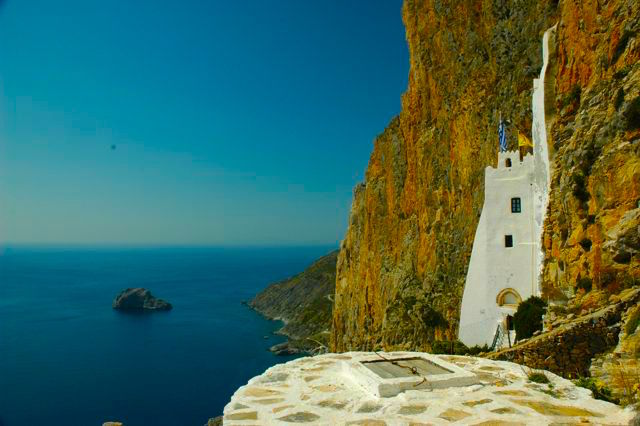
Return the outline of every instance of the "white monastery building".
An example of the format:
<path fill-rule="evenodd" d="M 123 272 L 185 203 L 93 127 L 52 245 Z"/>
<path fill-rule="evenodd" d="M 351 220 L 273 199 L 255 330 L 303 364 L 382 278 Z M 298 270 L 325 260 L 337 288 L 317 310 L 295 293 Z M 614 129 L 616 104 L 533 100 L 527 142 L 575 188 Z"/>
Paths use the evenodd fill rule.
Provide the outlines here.
<path fill-rule="evenodd" d="M 462 300 L 459 330 L 459 339 L 468 346 L 498 343 L 498 347 L 513 343 L 515 336 L 512 319 L 519 303 L 534 295 L 540 296 L 539 282 L 544 258 L 541 244 L 543 224 L 548 202 L 550 174 L 547 141 L 544 102 L 544 85 L 549 56 L 548 47 L 549 37 L 555 27 L 546 32 L 543 39 L 543 65 L 539 79 L 534 80 L 532 103 L 533 122 L 532 126 L 533 154 L 506 150 L 506 141 L 502 143 L 496 168 L 488 166 L 485 171 L 485 196 L 483 208 L 476 232 Z"/>

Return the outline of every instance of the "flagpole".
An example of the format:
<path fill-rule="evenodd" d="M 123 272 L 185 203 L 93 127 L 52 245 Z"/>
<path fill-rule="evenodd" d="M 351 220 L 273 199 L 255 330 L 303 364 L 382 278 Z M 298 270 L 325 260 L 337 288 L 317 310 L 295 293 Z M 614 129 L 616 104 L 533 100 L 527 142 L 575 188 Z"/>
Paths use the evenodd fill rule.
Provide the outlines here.
<path fill-rule="evenodd" d="M 500 133 L 500 129 L 502 129 L 502 118 L 501 109 L 499 112 L 499 128 L 498 126 L 499 132 L 498 130 L 499 138 L 499 152 L 502 152 L 501 140 Z"/>

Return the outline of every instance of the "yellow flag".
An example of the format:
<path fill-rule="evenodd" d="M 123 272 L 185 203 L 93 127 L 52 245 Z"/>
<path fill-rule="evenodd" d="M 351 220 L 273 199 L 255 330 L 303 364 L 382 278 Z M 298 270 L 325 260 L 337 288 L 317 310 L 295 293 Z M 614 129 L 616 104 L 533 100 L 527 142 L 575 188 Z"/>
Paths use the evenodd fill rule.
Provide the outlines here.
<path fill-rule="evenodd" d="M 518 143 L 519 147 L 533 147 L 533 145 L 530 139 L 526 137 L 523 133 L 519 132 L 518 133 Z"/>

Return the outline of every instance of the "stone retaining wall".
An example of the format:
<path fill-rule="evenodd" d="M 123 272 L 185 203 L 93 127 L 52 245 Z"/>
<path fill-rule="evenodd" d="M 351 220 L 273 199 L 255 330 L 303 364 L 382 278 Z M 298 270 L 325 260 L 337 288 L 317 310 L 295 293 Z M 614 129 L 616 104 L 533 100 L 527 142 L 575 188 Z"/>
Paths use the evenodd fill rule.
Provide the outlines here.
<path fill-rule="evenodd" d="M 588 315 L 582 316 L 568 323 L 563 324 L 556 328 L 526 341 L 511 348 L 490 354 L 486 357 L 492 359 L 505 360 L 528 366 L 532 368 L 548 370 L 568 378 L 575 378 L 579 376 L 589 376 L 589 368 L 594 357 L 613 348 L 617 345 L 620 332 L 620 322 L 623 313 L 640 300 L 640 290 L 636 289 L 624 295 L 619 302 Z"/>

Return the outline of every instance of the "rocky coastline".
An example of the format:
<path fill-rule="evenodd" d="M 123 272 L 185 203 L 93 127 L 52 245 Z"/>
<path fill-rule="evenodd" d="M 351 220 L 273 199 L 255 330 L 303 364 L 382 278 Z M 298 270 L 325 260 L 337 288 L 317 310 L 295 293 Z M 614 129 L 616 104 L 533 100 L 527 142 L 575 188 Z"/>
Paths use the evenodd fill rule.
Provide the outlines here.
<path fill-rule="evenodd" d="M 281 321 L 285 324 L 276 333 L 287 337 L 289 341 L 272 346 L 269 350 L 278 355 L 288 355 L 302 353 L 317 353 L 327 349 L 333 306 L 333 297 L 335 290 L 335 276 L 338 251 L 336 250 L 318 259 L 301 273 L 282 281 L 271 284 L 246 304 L 253 309 L 268 319 Z"/>

